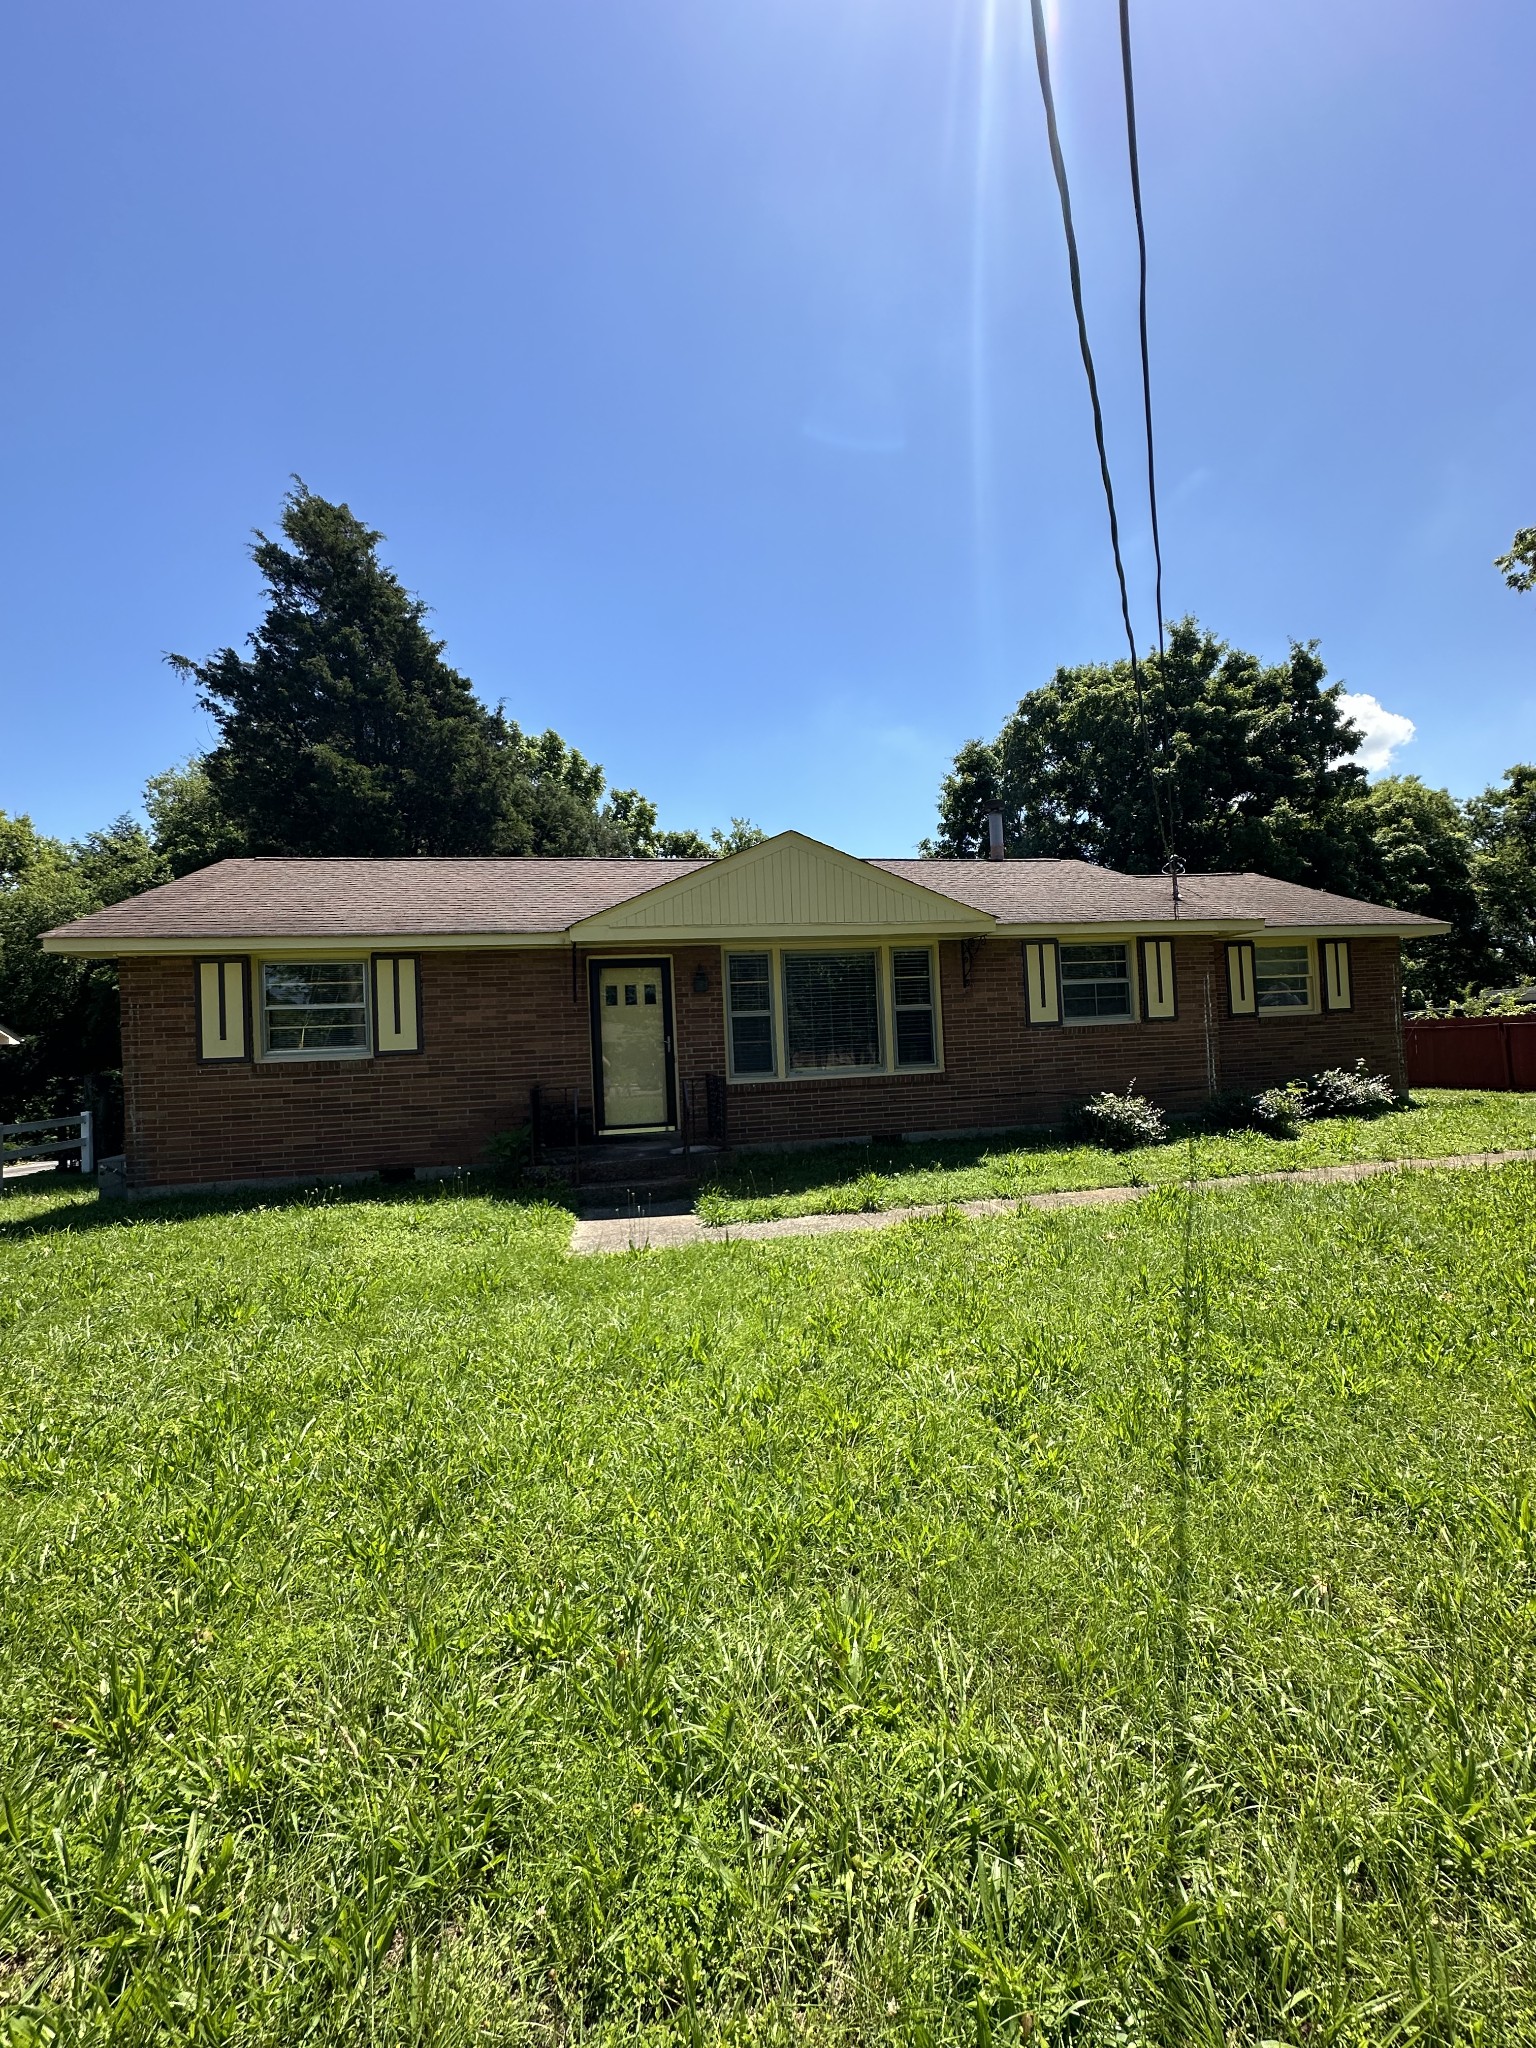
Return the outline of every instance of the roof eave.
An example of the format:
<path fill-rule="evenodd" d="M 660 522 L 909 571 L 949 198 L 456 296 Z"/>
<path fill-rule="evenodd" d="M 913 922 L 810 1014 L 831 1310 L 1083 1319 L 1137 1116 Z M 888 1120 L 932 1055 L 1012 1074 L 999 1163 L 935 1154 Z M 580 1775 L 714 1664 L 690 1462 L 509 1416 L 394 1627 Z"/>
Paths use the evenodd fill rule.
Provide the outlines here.
<path fill-rule="evenodd" d="M 1230 918 L 1222 919 L 1164 916 L 1143 913 L 1137 916 L 1024 922 L 1000 921 L 993 927 L 998 936 L 1030 938 L 1155 935 L 1161 937 L 1188 936 L 1246 936 L 1264 929 L 1262 920 Z"/>
<path fill-rule="evenodd" d="M 1266 936 L 1276 938 L 1426 938 L 1450 934 L 1452 926 L 1446 921 L 1415 918 L 1411 921 L 1323 922 L 1295 924 L 1266 923 L 1262 928 Z"/>
<path fill-rule="evenodd" d="M 539 949 L 567 947 L 572 943 L 565 931 L 438 933 L 221 934 L 113 937 L 70 936 L 70 927 L 41 935 L 44 952 L 87 958 L 210 956 L 221 954 L 297 953 L 318 956 L 338 952 L 400 952 Z"/>

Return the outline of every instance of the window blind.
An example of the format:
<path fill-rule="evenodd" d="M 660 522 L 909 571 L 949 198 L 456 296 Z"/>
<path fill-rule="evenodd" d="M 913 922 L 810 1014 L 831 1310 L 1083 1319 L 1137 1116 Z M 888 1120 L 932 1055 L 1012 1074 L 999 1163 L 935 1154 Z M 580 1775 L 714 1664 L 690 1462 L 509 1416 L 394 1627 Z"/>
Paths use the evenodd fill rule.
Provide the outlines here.
<path fill-rule="evenodd" d="M 894 950 L 892 957 L 894 1018 L 897 1067 L 934 1065 L 936 1058 L 932 979 L 932 956 L 927 948 Z"/>
<path fill-rule="evenodd" d="M 881 1055 L 877 955 L 874 951 L 813 953 L 787 952 L 783 957 L 784 1010 L 787 1066 L 791 1072 L 881 1067 Z"/>
<path fill-rule="evenodd" d="M 730 955 L 728 966 L 728 1001 L 730 1021 L 732 1071 L 738 1075 L 773 1075 L 775 1071 L 772 1020 L 771 983 L 771 957 L 768 953 Z"/>

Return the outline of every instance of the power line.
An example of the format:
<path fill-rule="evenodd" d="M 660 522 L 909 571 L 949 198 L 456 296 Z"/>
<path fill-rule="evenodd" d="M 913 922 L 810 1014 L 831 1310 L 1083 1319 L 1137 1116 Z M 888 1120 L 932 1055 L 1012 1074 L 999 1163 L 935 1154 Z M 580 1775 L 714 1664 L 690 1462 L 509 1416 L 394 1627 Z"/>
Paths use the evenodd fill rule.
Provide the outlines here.
<path fill-rule="evenodd" d="M 1160 663 L 1165 655 L 1162 594 L 1162 565 L 1157 504 L 1147 305 L 1148 263 L 1140 180 L 1130 28 L 1129 0 L 1119 0 L 1119 19 L 1131 189 L 1139 253 L 1139 325 L 1149 504 L 1155 567 L 1155 600 Z"/>
<path fill-rule="evenodd" d="M 1171 767 L 1167 728 L 1168 706 L 1162 580 L 1163 575 L 1158 514 L 1147 305 L 1148 262 L 1140 178 L 1130 24 L 1130 0 L 1119 0 L 1119 20 L 1130 180 L 1138 248 L 1138 315 L 1146 453 L 1148 499 L 1155 571 L 1155 610 L 1157 631 L 1159 680 L 1163 686 L 1163 710 L 1159 740 L 1166 767 Z M 1178 862 L 1170 847 L 1177 836 L 1179 820 L 1177 781 L 1170 772 L 1167 785 L 1169 851 L 1165 870 L 1171 873 L 1175 905 L 1179 902 Z"/>
<path fill-rule="evenodd" d="M 1070 283 L 1081 354 L 1089 391 L 1102 485 L 1106 501 L 1123 623 L 1129 651 L 1138 722 L 1148 765 L 1148 780 L 1157 831 L 1167 860 L 1173 861 L 1171 840 L 1164 816 L 1148 726 L 1145 695 L 1131 615 L 1096 372 L 1086 323 L 1078 248 L 1072 214 L 1069 184 L 1056 117 L 1042 0 L 1030 0 L 1036 62 L 1068 256 Z M 1150 379 L 1145 322 L 1145 244 L 1141 235 L 1143 361 L 1149 455 L 1151 451 Z M 1130 94 L 1127 0 L 1121 0 L 1126 76 L 1134 164 L 1134 102 Z M 1139 237 L 1141 220 L 1138 167 L 1133 175 Z M 1159 645 L 1162 639 L 1159 553 Z"/>

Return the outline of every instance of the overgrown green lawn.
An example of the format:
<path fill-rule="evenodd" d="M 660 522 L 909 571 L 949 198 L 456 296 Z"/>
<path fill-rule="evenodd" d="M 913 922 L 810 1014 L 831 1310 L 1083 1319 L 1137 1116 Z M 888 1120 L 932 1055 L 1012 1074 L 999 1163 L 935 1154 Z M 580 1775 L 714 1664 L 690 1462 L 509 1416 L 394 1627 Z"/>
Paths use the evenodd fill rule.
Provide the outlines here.
<path fill-rule="evenodd" d="M 13 2043 L 910 2042 L 1437 2044 L 1536 2041 L 1536 1546 L 1530 1493 L 1536 1417 L 1536 1169 L 1520 1167 L 1201 1197 L 1187 1261 L 1178 1189 L 1127 1210 L 926 1222 L 868 1236 L 568 1260 L 566 1213 L 444 1192 L 104 1212 L 87 1198 L 9 1194 L 0 1207 L 0 2038 Z"/>
<path fill-rule="evenodd" d="M 1012 1198 L 1061 1189 L 1164 1183 L 1188 1173 L 1188 1135 L 1177 1125 L 1169 1142 L 1116 1154 L 1091 1145 L 1069 1145 L 1055 1135 L 817 1148 L 792 1152 L 738 1154 L 698 1198 L 698 1214 L 713 1224 L 826 1212 L 864 1211 L 990 1197 Z M 1306 1125 L 1294 1140 L 1245 1131 L 1199 1136 L 1199 1170 L 1204 1176 L 1280 1171 L 1359 1160 L 1429 1157 L 1536 1146 L 1536 1094 L 1419 1089 L 1409 1107 L 1373 1119 L 1331 1118 Z"/>

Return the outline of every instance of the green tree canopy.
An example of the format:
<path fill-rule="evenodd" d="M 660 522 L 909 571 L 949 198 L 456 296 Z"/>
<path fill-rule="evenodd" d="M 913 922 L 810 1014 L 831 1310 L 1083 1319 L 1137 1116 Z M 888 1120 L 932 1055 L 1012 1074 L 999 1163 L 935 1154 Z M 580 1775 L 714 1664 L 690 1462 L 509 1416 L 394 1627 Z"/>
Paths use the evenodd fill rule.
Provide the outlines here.
<path fill-rule="evenodd" d="M 184 875 L 220 859 L 244 853 L 247 845 L 237 828 L 223 815 L 203 758 L 195 755 L 186 762 L 149 778 L 142 796 L 156 848 L 172 877 Z"/>
<path fill-rule="evenodd" d="M 1536 591 L 1536 526 L 1517 530 L 1509 552 L 1495 558 L 1494 566 L 1501 570 L 1509 587 L 1518 592 Z"/>
<path fill-rule="evenodd" d="M 1394 907 L 1445 920 L 1454 927 L 1448 936 L 1411 942 L 1404 947 L 1404 986 L 1409 1007 L 1445 1002 L 1470 985 L 1481 985 L 1497 968 L 1483 903 L 1474 877 L 1474 845 L 1465 808 L 1447 790 L 1431 788 L 1415 775 L 1383 777 L 1359 794 L 1358 802 L 1370 834 L 1378 880 L 1375 885 L 1377 899 Z"/>
<path fill-rule="evenodd" d="M 85 961 L 44 953 L 38 941 L 42 932 L 168 879 L 168 870 L 141 825 L 128 817 L 71 845 L 37 832 L 29 817 L 0 815 L 0 1019 L 23 1038 L 23 1046 L 6 1053 L 0 1067 L 0 1115 L 43 1114 L 78 1106 L 83 1082 L 115 1071 L 120 1062 L 116 976 L 111 962 Z"/>
<path fill-rule="evenodd" d="M 258 533 L 252 553 L 266 585 L 266 611 L 243 656 L 229 646 L 202 661 L 171 657 L 195 683 L 219 730 L 218 744 L 205 759 L 151 785 L 151 808 L 177 870 L 235 846 L 252 853 L 356 856 L 631 852 L 622 806 L 603 806 L 604 772 L 552 732 L 527 736 L 503 709 L 485 706 L 427 629 L 426 608 L 377 557 L 381 533 L 297 483 L 284 502 L 280 540 Z"/>
<path fill-rule="evenodd" d="M 1159 812 L 1177 853 L 1192 870 L 1252 869 L 1326 888 L 1359 891 L 1375 877 L 1370 841 L 1354 800 L 1366 784 L 1365 772 L 1351 760 L 1362 738 L 1337 704 L 1342 686 L 1325 686 L 1326 672 L 1313 644 L 1293 644 L 1288 660 L 1268 666 L 1186 619 L 1170 628 L 1165 662 L 1153 656 L 1143 669 L 1146 721 L 1140 719 L 1129 661 L 1059 669 L 1049 683 L 1022 698 L 994 741 L 973 741 L 960 750 L 940 792 L 940 831 L 925 852 L 963 856 L 983 850 L 987 811 L 1002 810 L 1007 848 L 1015 854 L 1080 858 L 1128 871 L 1155 871 L 1167 856 Z"/>
<path fill-rule="evenodd" d="M 1468 821 L 1474 848 L 1473 875 L 1494 950 L 1497 977 L 1506 982 L 1536 978 L 1536 765 L 1521 763 L 1509 768 L 1499 785 L 1489 788 L 1467 805 Z"/>

